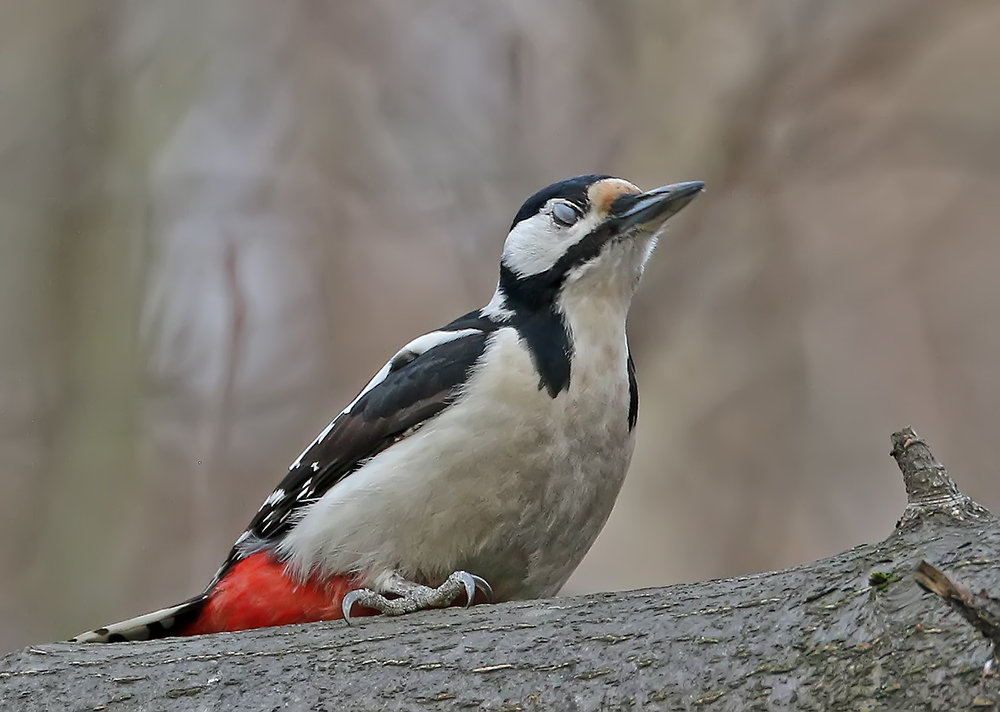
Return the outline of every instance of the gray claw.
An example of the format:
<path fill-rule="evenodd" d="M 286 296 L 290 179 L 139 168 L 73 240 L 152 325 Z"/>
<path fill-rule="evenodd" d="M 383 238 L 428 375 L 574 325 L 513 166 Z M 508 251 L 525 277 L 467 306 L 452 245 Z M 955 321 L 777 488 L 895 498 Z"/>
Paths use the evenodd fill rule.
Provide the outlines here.
<path fill-rule="evenodd" d="M 486 580 L 476 575 L 470 575 L 475 581 L 476 587 L 483 592 L 488 603 L 492 603 L 494 596 L 492 588 Z"/>
<path fill-rule="evenodd" d="M 461 580 L 465 588 L 466 598 L 465 608 L 469 608 L 473 604 L 477 589 L 477 577 L 467 573 L 463 573 Z"/>
<path fill-rule="evenodd" d="M 358 589 L 348 592 L 343 598 L 341 607 L 344 621 L 348 625 L 350 625 L 350 617 L 353 606 L 364 594 L 363 589 Z"/>

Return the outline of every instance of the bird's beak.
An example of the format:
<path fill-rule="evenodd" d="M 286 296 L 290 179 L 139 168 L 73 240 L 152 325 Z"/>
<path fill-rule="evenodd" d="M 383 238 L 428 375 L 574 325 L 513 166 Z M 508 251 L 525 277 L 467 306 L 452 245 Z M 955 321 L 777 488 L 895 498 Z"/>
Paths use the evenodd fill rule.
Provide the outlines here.
<path fill-rule="evenodd" d="M 704 188 L 704 183 L 699 181 L 690 181 L 660 187 L 643 193 L 621 195 L 611 204 L 610 217 L 615 223 L 616 231 L 621 234 L 640 226 L 655 230 L 667 219 L 679 211 L 694 199 Z"/>

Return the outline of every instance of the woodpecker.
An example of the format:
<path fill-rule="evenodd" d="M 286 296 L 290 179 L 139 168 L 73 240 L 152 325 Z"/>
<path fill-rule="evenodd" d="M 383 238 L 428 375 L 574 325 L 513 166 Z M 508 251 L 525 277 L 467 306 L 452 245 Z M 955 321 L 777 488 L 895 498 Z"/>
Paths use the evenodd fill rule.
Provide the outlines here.
<path fill-rule="evenodd" d="M 404 345 L 296 460 L 250 522 L 203 593 L 177 605 L 78 635 L 75 642 L 110 642 L 229 631 L 381 613 L 393 615 L 477 600 L 505 601 L 555 595 L 579 563 L 608 518 L 631 460 L 638 409 L 637 382 L 625 332 L 629 305 L 665 221 L 704 190 L 701 182 L 676 183 L 645 192 L 626 180 L 604 175 L 583 175 L 555 183 L 532 195 L 517 212 L 503 247 L 498 285 L 490 303 Z"/>

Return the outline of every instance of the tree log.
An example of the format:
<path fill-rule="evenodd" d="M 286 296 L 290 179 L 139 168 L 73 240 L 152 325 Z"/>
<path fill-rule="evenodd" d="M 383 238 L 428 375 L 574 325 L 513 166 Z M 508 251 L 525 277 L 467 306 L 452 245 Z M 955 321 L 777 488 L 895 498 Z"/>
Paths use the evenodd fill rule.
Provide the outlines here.
<path fill-rule="evenodd" d="M 997 709 L 1000 687 L 995 671 L 996 602 L 987 592 L 1000 592 L 1000 575 L 995 556 L 1000 546 L 1000 520 L 961 493 L 922 440 L 909 428 L 892 435 L 893 455 L 902 470 L 908 497 L 906 510 L 888 539 L 809 564 L 745 577 L 640 590 L 426 612 L 402 617 L 359 620 L 349 627 L 341 621 L 190 638 L 103 645 L 47 644 L 11 653 L 0 661 L 0 708 L 7 710 L 140 710 L 489 709 L 850 710 L 908 710 Z"/>

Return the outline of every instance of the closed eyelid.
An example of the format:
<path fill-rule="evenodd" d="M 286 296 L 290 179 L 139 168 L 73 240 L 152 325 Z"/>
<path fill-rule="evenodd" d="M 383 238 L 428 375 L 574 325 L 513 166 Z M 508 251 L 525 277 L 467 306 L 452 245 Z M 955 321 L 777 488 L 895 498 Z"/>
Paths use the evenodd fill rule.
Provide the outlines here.
<path fill-rule="evenodd" d="M 567 225 L 575 223 L 582 217 L 583 213 L 582 209 L 573 203 L 565 200 L 561 200 L 554 203 L 550 211 L 554 219 L 562 224 Z"/>

